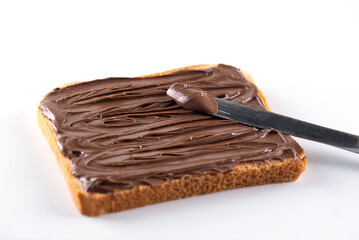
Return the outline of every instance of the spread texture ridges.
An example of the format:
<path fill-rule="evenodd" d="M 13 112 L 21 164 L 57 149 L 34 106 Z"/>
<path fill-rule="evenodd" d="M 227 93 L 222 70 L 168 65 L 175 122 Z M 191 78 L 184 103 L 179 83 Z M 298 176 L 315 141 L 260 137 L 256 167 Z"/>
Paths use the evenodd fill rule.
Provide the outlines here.
<path fill-rule="evenodd" d="M 304 150 L 290 137 L 273 130 L 262 130 L 201 113 L 197 113 L 181 108 L 165 94 L 167 90 L 174 82 L 192 85 L 200 88 L 213 96 L 259 108 L 265 108 L 255 85 L 247 80 L 238 69 L 225 65 L 219 65 L 215 67 L 179 71 L 166 75 L 143 78 L 110 78 L 86 82 L 55 89 L 44 98 L 40 105 L 43 113 L 50 123 L 57 137 L 57 144 L 62 154 L 70 160 L 72 173 L 78 178 L 86 191 L 107 193 L 142 185 L 156 185 L 167 181 L 205 174 L 232 171 L 237 165 L 247 162 L 278 160 L 298 157 Z"/>

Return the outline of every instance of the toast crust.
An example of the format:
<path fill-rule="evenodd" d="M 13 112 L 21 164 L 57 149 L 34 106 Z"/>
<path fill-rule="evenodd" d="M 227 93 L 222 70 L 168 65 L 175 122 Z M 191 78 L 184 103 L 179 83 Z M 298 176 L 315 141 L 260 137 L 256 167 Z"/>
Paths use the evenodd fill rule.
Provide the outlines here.
<path fill-rule="evenodd" d="M 306 156 L 304 152 L 298 156 L 299 160 L 294 159 L 276 160 L 272 160 L 263 162 L 243 163 L 230 172 L 213 174 L 206 174 L 199 176 L 194 176 L 183 179 L 177 179 L 165 182 L 157 186 L 146 186 L 142 185 L 131 189 L 119 190 L 111 194 L 86 192 L 81 185 L 80 181 L 73 175 L 70 166 L 70 161 L 60 151 L 57 145 L 57 139 L 49 121 L 44 115 L 39 105 L 37 108 L 37 119 L 40 127 L 57 159 L 57 161 L 63 173 L 75 204 L 80 213 L 89 216 L 96 216 L 107 213 L 116 212 L 166 201 L 189 197 L 195 195 L 208 193 L 235 188 L 273 183 L 278 183 L 292 181 L 296 180 L 305 169 L 306 163 Z M 150 77 L 168 74 L 179 70 L 209 68 L 217 65 L 196 65 L 148 75 L 141 77 Z M 267 110 L 270 110 L 266 100 L 261 91 L 258 90 Z M 245 77 L 249 81 L 254 82 L 251 76 L 242 70 L 239 70 Z M 78 83 L 79 82 L 66 84 L 61 86 L 62 87 Z"/>

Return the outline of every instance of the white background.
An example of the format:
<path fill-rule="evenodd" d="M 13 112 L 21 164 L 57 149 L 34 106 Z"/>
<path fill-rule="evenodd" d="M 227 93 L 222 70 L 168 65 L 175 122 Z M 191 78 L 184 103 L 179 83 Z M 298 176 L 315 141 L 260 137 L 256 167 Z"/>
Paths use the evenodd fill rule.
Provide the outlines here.
<path fill-rule="evenodd" d="M 61 172 L 52 153 L 35 120 L 36 106 L 46 92 L 64 83 L 116 76 L 138 76 L 195 64 L 226 63 L 248 71 L 265 94 L 273 111 L 343 131 L 359 134 L 359 5 L 358 1 L 162 1 L 130 1 L 126 2 L 108 1 L 39 2 L 35 1 L 0 1 L 0 79 L 1 83 L 0 136 L 1 155 L 0 176 L 0 239 L 277 239 L 359 239 L 359 155 L 317 143 L 298 139 L 308 156 L 307 169 L 297 182 L 262 186 L 232 190 L 175 201 L 93 218 L 80 215 L 75 208 Z"/>

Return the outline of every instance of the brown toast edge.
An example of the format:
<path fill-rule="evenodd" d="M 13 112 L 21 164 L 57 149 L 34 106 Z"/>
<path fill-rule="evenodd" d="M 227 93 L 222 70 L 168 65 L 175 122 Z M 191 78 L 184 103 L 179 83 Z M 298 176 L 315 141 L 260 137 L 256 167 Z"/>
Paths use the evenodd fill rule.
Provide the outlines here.
<path fill-rule="evenodd" d="M 49 143 L 52 150 L 55 154 L 59 165 L 64 175 L 74 201 L 76 206 L 81 213 L 88 216 L 96 216 L 107 213 L 115 212 L 167 201 L 184 198 L 197 195 L 235 188 L 273 183 L 277 183 L 293 181 L 297 179 L 305 169 L 306 163 L 306 155 L 303 153 L 297 158 L 301 160 L 292 159 L 278 160 L 273 160 L 262 162 L 244 163 L 227 173 L 208 174 L 165 182 L 157 186 L 139 186 L 131 189 L 119 190 L 111 194 L 96 193 L 86 192 L 82 187 L 81 183 L 72 173 L 70 167 L 70 160 L 65 157 L 60 151 L 57 145 L 57 139 L 49 121 L 44 115 L 39 105 L 37 108 L 37 117 L 38 123 L 42 131 Z M 142 77 L 147 77 L 163 75 L 173 72 L 186 69 L 195 69 L 212 67 L 216 65 L 196 65 L 144 76 Z M 244 71 L 240 70 L 247 80 L 254 83 L 252 77 Z M 264 102 L 268 110 L 270 110 L 265 98 L 259 90 L 260 96 Z M 63 87 L 69 85 L 77 83 L 71 83 L 61 86 Z"/>

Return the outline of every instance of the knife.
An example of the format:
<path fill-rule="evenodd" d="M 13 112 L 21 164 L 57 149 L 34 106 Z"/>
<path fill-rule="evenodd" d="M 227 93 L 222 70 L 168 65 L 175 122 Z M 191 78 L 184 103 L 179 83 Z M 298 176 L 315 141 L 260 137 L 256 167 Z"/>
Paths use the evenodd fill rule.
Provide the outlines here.
<path fill-rule="evenodd" d="M 326 144 L 356 153 L 359 153 L 359 136 L 320 126 L 268 111 L 233 102 L 218 98 L 213 97 L 207 94 L 207 92 L 197 87 L 184 84 L 175 83 L 167 90 L 166 94 L 180 106 L 193 111 L 205 112 L 211 115 L 222 118 L 238 122 L 247 125 L 263 129 L 272 129 L 277 130 L 285 134 L 294 136 Z"/>
<path fill-rule="evenodd" d="M 356 153 L 359 153 L 359 136 L 324 127 L 299 120 L 275 113 L 260 109 L 237 103 L 217 98 L 214 98 L 218 107 L 217 113 L 211 115 L 230 120 L 262 129 L 272 129 L 277 130 L 285 134 L 294 136 L 326 144 Z"/>

